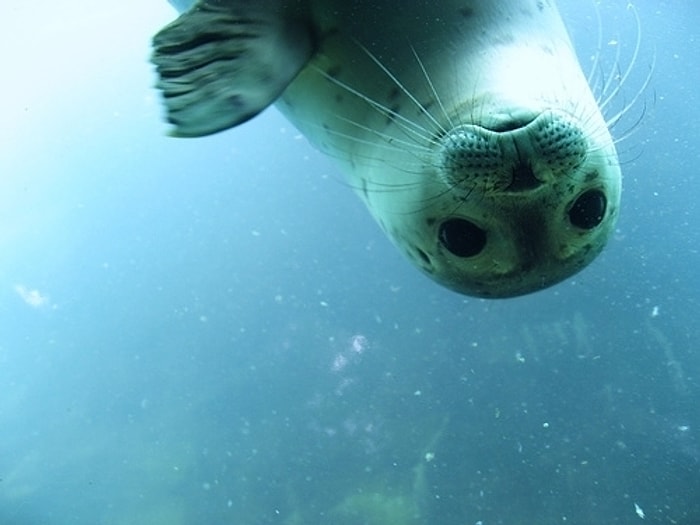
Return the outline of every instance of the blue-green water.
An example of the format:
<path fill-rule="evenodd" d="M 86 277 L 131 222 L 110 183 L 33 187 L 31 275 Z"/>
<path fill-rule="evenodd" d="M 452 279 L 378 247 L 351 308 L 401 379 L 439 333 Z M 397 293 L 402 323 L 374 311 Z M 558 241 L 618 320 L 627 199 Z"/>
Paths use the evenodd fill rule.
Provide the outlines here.
<path fill-rule="evenodd" d="M 700 138 L 698 86 L 700 6 L 667 2 L 641 2 L 642 46 L 633 74 L 617 98 L 618 108 L 633 99 L 655 58 L 653 81 L 617 130 L 624 175 L 623 211 L 616 237 L 593 266 L 559 286 L 528 297 L 496 302 L 464 298 L 439 287 L 414 270 L 383 236 L 330 161 L 314 151 L 274 109 L 235 130 L 197 141 L 166 138 L 148 57 L 150 35 L 175 15 L 164 0 L 107 6 L 76 0 L 59 5 L 3 7 L 0 46 L 5 50 L 0 135 L 0 525 L 460 525 L 627 524 L 646 523 L 700 524 L 700 252 L 700 194 L 695 180 Z M 623 1 L 603 1 L 603 59 L 610 63 L 621 45 L 621 64 L 629 63 L 637 28 Z M 597 33 L 593 3 L 568 1 L 561 6 L 585 66 L 596 52 Z"/>

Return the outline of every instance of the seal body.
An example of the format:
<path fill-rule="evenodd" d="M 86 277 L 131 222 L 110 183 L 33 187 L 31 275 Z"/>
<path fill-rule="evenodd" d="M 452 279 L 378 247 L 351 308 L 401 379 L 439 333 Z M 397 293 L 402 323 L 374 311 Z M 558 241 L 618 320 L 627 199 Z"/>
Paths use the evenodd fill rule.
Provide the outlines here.
<path fill-rule="evenodd" d="M 394 0 L 261 1 L 254 4 L 237 0 L 202 0 L 177 6 L 185 13 L 154 38 L 154 58 L 170 119 L 178 135 L 199 136 L 240 124 L 273 102 L 317 148 L 339 160 L 348 179 L 384 231 L 417 267 L 441 284 L 461 293 L 484 297 L 509 297 L 539 290 L 567 278 L 589 264 L 603 248 L 612 231 L 619 210 L 620 170 L 614 143 L 577 60 L 565 28 L 553 2 L 544 0 L 417 0 L 399 8 Z"/>

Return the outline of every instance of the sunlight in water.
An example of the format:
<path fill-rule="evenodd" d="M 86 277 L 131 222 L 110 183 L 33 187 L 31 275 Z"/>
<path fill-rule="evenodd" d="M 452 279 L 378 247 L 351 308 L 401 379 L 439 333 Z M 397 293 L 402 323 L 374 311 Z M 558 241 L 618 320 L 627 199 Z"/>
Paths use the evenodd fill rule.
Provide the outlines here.
<path fill-rule="evenodd" d="M 14 288 L 16 292 L 26 304 L 35 308 L 39 308 L 47 306 L 50 304 L 50 299 L 48 295 L 42 293 L 36 289 L 29 289 L 21 284 L 17 284 Z"/>

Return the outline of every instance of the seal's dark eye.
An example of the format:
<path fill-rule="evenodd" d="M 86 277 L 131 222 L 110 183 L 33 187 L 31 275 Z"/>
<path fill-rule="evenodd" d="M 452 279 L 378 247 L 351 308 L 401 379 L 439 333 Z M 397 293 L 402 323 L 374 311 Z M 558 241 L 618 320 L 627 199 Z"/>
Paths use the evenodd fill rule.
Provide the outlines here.
<path fill-rule="evenodd" d="M 578 197 L 569 211 L 569 220 L 575 226 L 582 229 L 589 230 L 597 226 L 601 223 L 606 211 L 606 199 L 604 194 L 599 190 L 590 190 L 585 192 Z"/>
<path fill-rule="evenodd" d="M 464 219 L 454 218 L 447 220 L 440 225 L 438 234 L 440 241 L 447 250 L 459 257 L 472 257 L 480 253 L 486 245 L 486 232 L 473 223 Z"/>

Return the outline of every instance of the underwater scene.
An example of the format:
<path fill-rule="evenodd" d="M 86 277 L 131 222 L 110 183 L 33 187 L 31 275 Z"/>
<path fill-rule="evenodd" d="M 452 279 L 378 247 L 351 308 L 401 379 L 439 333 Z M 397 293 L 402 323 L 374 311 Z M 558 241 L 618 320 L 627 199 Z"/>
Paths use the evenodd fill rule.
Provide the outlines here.
<path fill-rule="evenodd" d="M 582 271 L 549 288 L 511 299 L 483 299 L 454 293 L 418 272 L 381 230 L 332 157 L 321 154 L 274 106 L 238 127 L 201 138 L 170 137 L 151 57 L 153 35 L 178 15 L 166 0 L 126 0 L 109 4 L 85 0 L 18 2 L 2 7 L 0 45 L 4 51 L 0 135 L 0 525 L 487 525 L 700 524 L 700 189 L 695 181 L 700 150 L 700 6 L 690 1 L 560 0 L 558 5 L 583 70 L 611 128 L 622 173 L 622 196 L 618 223 L 603 253 Z M 411 2 L 404 2 L 397 17 L 410 15 Z"/>

